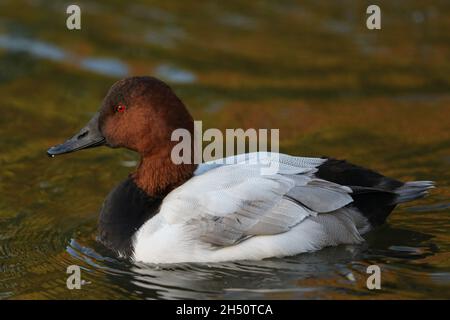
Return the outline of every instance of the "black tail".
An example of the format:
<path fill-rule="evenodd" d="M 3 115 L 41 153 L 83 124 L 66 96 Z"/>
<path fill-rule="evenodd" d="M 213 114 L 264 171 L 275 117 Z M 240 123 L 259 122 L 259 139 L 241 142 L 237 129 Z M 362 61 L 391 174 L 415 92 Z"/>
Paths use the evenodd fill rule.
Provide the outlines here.
<path fill-rule="evenodd" d="M 318 167 L 317 177 L 329 181 L 350 187 L 353 191 L 352 196 L 354 200 L 353 205 L 368 219 L 372 226 L 383 224 L 397 204 L 418 199 L 426 195 L 428 189 L 433 188 L 433 182 L 429 181 L 417 181 L 404 183 L 394 179 L 386 177 L 374 171 L 358 166 L 354 165 L 342 160 L 329 159 Z"/>
<path fill-rule="evenodd" d="M 422 198 L 428 194 L 428 190 L 434 187 L 434 181 L 414 181 L 410 182 L 406 182 L 400 187 L 395 190 L 396 195 L 395 204 L 407 202 Z"/>

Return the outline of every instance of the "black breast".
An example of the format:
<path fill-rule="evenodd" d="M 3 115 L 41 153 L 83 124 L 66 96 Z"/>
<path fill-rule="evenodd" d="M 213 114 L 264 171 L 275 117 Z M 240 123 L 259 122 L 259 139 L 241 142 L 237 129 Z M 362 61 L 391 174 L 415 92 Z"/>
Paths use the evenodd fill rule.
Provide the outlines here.
<path fill-rule="evenodd" d="M 132 253 L 132 238 L 135 233 L 145 222 L 158 213 L 162 198 L 153 198 L 149 196 L 135 184 L 130 177 L 112 190 L 107 197 L 101 210 L 99 221 L 99 240 L 107 247 L 128 258 Z"/>

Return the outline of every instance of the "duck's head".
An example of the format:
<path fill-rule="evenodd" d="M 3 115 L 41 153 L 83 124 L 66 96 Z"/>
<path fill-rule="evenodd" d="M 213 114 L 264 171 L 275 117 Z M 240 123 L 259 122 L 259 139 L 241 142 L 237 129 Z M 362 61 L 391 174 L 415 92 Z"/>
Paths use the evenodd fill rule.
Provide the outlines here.
<path fill-rule="evenodd" d="M 171 145 L 171 133 L 178 128 L 183 128 L 193 132 L 193 119 L 182 102 L 164 82 L 152 77 L 131 77 L 116 82 L 110 89 L 105 97 L 99 110 L 86 125 L 75 135 L 63 143 L 50 148 L 47 152 L 49 156 L 54 156 L 103 145 L 115 148 L 122 147 L 138 152 L 142 155 L 146 155 L 157 152 L 161 149 Z"/>
<path fill-rule="evenodd" d="M 144 171 L 152 171 L 148 167 L 153 165 L 153 169 L 162 169 L 161 166 L 166 167 L 171 166 L 172 171 L 184 171 L 179 168 L 175 168 L 167 161 L 174 143 L 171 139 L 171 135 L 174 130 L 180 128 L 187 129 L 192 135 L 194 130 L 193 119 L 182 102 L 164 82 L 152 77 L 131 77 L 119 81 L 113 85 L 105 97 L 99 110 L 86 125 L 75 135 L 63 143 L 52 147 L 46 153 L 52 157 L 59 155 L 99 146 L 122 147 L 138 152 L 142 157 L 140 168 Z M 148 159 L 147 163 L 154 163 L 145 167 L 141 165 Z M 150 183 L 142 181 L 143 189 Z M 192 165 L 189 169 L 183 168 L 187 171 L 193 171 Z M 138 175 L 135 180 L 140 180 Z"/>

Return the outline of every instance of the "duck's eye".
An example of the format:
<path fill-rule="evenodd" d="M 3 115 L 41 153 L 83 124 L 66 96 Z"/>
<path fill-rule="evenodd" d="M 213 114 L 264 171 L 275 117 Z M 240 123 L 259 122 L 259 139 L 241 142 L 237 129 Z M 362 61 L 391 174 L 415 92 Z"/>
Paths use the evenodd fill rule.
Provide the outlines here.
<path fill-rule="evenodd" d="M 120 104 L 116 106 L 115 109 L 116 112 L 120 112 L 121 113 L 125 111 L 126 110 L 126 106 L 122 104 Z"/>

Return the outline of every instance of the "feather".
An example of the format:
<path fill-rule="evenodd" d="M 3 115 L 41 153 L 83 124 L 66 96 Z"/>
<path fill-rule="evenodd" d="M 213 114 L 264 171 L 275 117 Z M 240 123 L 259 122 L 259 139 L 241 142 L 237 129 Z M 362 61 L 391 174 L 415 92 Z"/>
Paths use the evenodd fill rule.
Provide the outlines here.
<path fill-rule="evenodd" d="M 323 159 L 293 157 L 282 155 L 275 157 L 261 156 L 262 163 L 247 163 L 261 154 L 251 154 L 230 159 L 238 163 L 221 165 L 211 168 L 203 167 L 196 176 L 169 194 L 164 200 L 160 214 L 168 224 L 181 224 L 192 239 L 200 239 L 205 243 L 215 246 L 230 246 L 250 237 L 261 235 L 272 235 L 286 232 L 306 218 L 320 213 L 332 211 L 343 207 L 352 201 L 349 188 L 314 177 L 315 166 L 323 162 Z M 278 161 L 279 174 L 265 175 L 261 173 L 261 168 L 267 165 L 268 161 Z"/>

